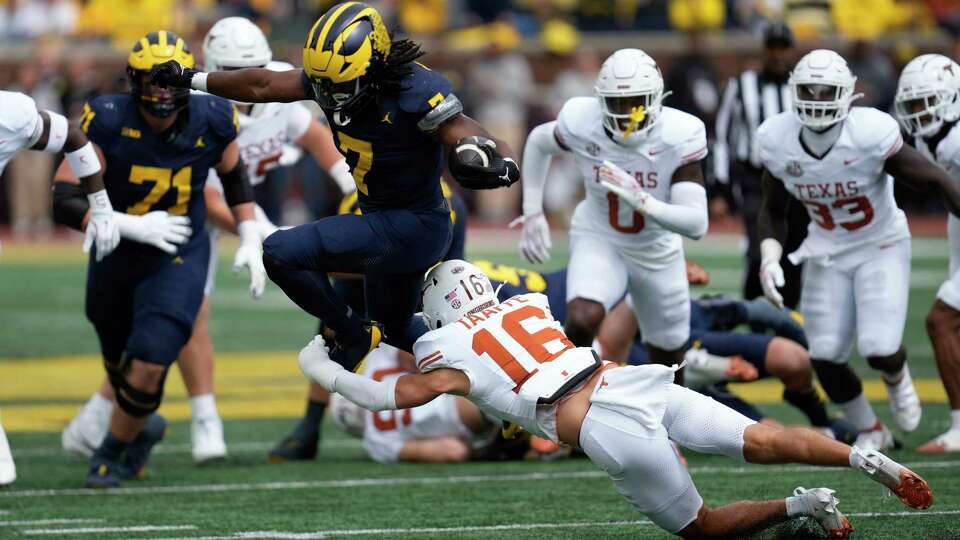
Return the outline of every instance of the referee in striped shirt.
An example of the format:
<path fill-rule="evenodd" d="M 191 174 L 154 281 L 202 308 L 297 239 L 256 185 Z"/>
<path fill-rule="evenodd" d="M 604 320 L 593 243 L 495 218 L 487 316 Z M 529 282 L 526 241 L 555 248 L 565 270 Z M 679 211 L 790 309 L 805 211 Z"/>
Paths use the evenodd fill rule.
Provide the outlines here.
<path fill-rule="evenodd" d="M 764 120 L 790 108 L 792 97 L 787 83 L 790 71 L 795 63 L 794 37 L 789 27 L 781 22 L 773 22 L 764 29 L 762 63 L 761 70 L 747 70 L 727 82 L 716 119 L 714 153 L 714 173 L 718 182 L 729 185 L 729 189 L 740 209 L 748 240 L 743 291 L 744 299 L 751 299 L 763 295 L 759 279 L 760 255 L 757 222 L 761 199 L 761 169 L 756 141 L 756 131 Z M 788 236 L 781 264 L 785 272 L 786 286 L 782 289 L 785 305 L 795 308 L 799 302 L 801 280 L 800 269 L 789 262 L 785 255 L 796 249 L 805 236 L 808 219 L 806 210 L 798 201 L 790 200 Z"/>

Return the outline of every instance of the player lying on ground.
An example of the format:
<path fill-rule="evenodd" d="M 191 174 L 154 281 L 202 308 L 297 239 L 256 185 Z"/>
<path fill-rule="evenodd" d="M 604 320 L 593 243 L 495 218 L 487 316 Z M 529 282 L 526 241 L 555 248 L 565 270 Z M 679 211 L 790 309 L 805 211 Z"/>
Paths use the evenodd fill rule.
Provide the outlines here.
<path fill-rule="evenodd" d="M 916 57 L 904 69 L 899 80 L 896 98 L 896 112 L 901 126 L 912 138 L 913 145 L 919 152 L 940 165 L 960 184 L 960 130 L 957 126 L 960 119 L 960 65 L 942 55 L 929 54 Z M 942 381 L 946 391 L 951 409 L 951 426 L 949 430 L 916 449 L 922 453 L 960 452 L 960 219 L 949 213 L 947 231 L 950 248 L 949 278 L 938 290 L 937 297 L 927 317 L 927 328 Z"/>
<path fill-rule="evenodd" d="M 602 363 L 592 349 L 574 347 L 552 316 L 543 294 L 520 295 L 499 303 L 489 280 L 478 268 L 463 261 L 446 261 L 428 272 L 423 289 L 424 319 L 432 330 L 416 341 L 415 352 L 420 373 L 377 382 L 343 369 L 330 359 L 322 338 L 318 336 L 300 352 L 300 366 L 308 378 L 374 412 L 420 406 L 443 394 L 466 396 L 490 416 L 519 425 L 532 434 L 581 448 L 593 462 L 611 476 L 619 491 L 660 528 L 687 538 L 730 537 L 789 517 L 814 516 L 832 537 L 845 537 L 853 528 L 839 509 L 832 489 L 798 489 L 787 499 L 736 503 L 713 509 L 704 504 L 689 475 L 670 446 L 669 440 L 699 451 L 721 454 L 750 463 L 806 463 L 815 465 L 852 467 L 890 488 L 908 507 L 927 508 L 933 503 L 932 491 L 922 478 L 876 451 L 861 451 L 804 428 L 774 428 L 754 422 L 700 394 L 672 383 L 675 368 L 659 365 L 620 367 L 612 363 Z"/>
<path fill-rule="evenodd" d="M 99 261 L 114 250 L 120 242 L 120 235 L 111 203 L 104 186 L 101 167 L 95 151 L 79 126 L 69 125 L 66 118 L 52 111 L 38 111 L 34 100 L 25 94 L 0 90 L 0 176 L 13 156 L 21 150 L 37 150 L 52 153 L 65 152 L 66 161 L 83 186 L 83 190 L 78 190 L 80 195 L 86 194 L 87 203 L 91 210 L 90 225 L 86 230 L 83 248 L 86 253 L 95 243 L 96 257 Z M 16 480 L 16 469 L 2 425 L 0 425 L 0 486 L 11 484 Z"/>
<path fill-rule="evenodd" d="M 506 144 L 493 140 L 479 124 L 462 114 L 462 106 L 444 77 L 414 61 L 422 54 L 418 45 L 408 40 L 392 41 L 380 15 L 374 8 L 359 2 L 346 2 L 333 6 L 311 27 L 303 49 L 303 69 L 281 72 L 256 68 L 204 73 L 172 61 L 156 67 L 150 79 L 159 85 L 205 91 L 242 102 L 289 102 L 313 98 L 325 112 L 341 152 L 347 156 L 357 186 L 362 215 L 338 215 L 273 234 L 264 243 L 264 263 L 271 279 L 299 306 L 337 333 L 331 355 L 348 369 L 355 369 L 382 338 L 401 349 L 410 350 L 414 339 L 409 333 L 424 272 L 443 257 L 451 241 L 452 227 L 440 187 L 445 151 L 449 152 L 451 174 L 467 188 L 496 188 L 519 181 L 519 171 Z M 327 276 L 336 272 L 364 274 L 367 306 L 367 321 L 347 306 L 333 289 Z M 478 137 L 487 164 L 465 163 L 454 149 L 467 137 Z"/>
<path fill-rule="evenodd" d="M 762 257 L 760 280 L 766 296 L 779 305 L 783 301 L 777 289 L 785 283 L 780 262 L 786 232 L 786 211 L 791 195 L 806 206 L 811 219 L 806 240 L 789 258 L 794 264 L 805 260 L 802 308 L 814 366 L 823 389 L 860 433 L 855 444 L 866 449 L 890 448 L 896 444 L 890 431 L 880 422 L 863 392 L 861 380 L 846 361 L 854 342 L 871 367 L 880 371 L 887 388 L 890 406 L 898 426 L 908 432 L 917 429 L 921 416 L 920 403 L 907 366 L 902 336 L 907 314 L 911 252 L 910 233 L 904 213 L 895 204 L 891 176 L 910 185 L 937 185 L 952 213 L 960 213 L 960 189 L 945 171 L 911 147 L 904 145 L 897 122 L 885 113 L 867 107 L 851 107 L 856 80 L 842 57 L 830 50 L 816 50 L 803 57 L 792 71 L 793 110 L 771 117 L 760 126 L 757 133 L 760 157 L 764 167 L 762 184 L 764 195 L 759 221 Z"/>
<path fill-rule="evenodd" d="M 87 487 L 112 487 L 142 471 L 152 446 L 163 437 L 167 421 L 157 414 L 168 369 L 190 337 L 201 302 L 209 257 L 209 238 L 204 229 L 206 214 L 203 191 L 209 169 L 215 167 L 224 183 L 225 195 L 238 224 L 241 240 L 234 266 L 249 268 L 254 296 L 262 293 L 266 278 L 260 255 L 260 239 L 256 231 L 251 189 L 235 138 L 239 130 L 236 108 L 225 99 L 179 90 L 172 91 L 150 84 L 145 76 L 154 65 L 172 59 L 192 66 L 193 58 L 185 42 L 170 31 L 155 31 L 140 39 L 128 57 L 129 94 L 103 95 L 86 104 L 80 123 L 100 155 L 108 192 L 126 214 L 120 215 L 133 231 L 109 257 L 91 262 L 87 277 L 86 314 L 97 331 L 109 380 L 115 392 L 118 407 L 114 408 L 109 432 L 91 458 Z M 55 213 L 62 223 L 82 230 L 90 213 L 82 198 L 69 195 L 71 176 L 61 167 L 55 187 Z M 142 235 L 145 223 L 174 219 L 173 242 Z"/>
<path fill-rule="evenodd" d="M 689 335 L 689 290 L 685 275 L 682 236 L 698 240 L 707 232 L 708 218 L 702 166 L 707 154 L 705 126 L 698 118 L 661 104 L 666 95 L 662 75 L 654 60 L 638 49 L 620 49 L 604 61 L 595 85 L 596 97 L 574 97 L 565 103 L 556 120 L 536 127 L 528 136 L 523 155 L 523 231 L 520 248 L 528 260 L 537 264 L 549 258 L 549 228 L 541 207 L 551 155 L 572 153 L 584 181 L 586 197 L 576 208 L 570 224 L 570 257 L 567 285 L 568 316 L 564 324 L 570 339 L 579 346 L 590 346 L 606 314 L 621 298 L 626 289 L 634 299 L 634 308 L 653 362 L 668 365 L 681 363 Z M 603 268 L 605 279 L 596 279 L 597 268 Z"/>

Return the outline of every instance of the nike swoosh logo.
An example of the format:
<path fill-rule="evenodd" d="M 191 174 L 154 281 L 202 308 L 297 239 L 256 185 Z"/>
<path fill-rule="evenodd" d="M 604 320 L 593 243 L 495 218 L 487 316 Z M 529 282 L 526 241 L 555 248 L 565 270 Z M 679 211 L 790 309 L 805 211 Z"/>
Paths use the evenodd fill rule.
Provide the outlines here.
<path fill-rule="evenodd" d="M 861 158 L 854 158 L 849 160 L 845 159 L 844 160 L 844 166 L 848 166 L 850 164 L 855 162 L 859 160 Z"/>
<path fill-rule="evenodd" d="M 660 148 L 658 149 L 653 149 L 648 151 L 649 156 L 655 156 L 664 152 L 665 150 L 664 148 Z"/>

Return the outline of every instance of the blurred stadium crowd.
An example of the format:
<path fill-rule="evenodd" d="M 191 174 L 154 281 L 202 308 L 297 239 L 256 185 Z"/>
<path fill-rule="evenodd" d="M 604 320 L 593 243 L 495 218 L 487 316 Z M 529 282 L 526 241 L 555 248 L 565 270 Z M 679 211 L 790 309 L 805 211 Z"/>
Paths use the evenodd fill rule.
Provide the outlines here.
<path fill-rule="evenodd" d="M 960 0 L 384 0 L 373 2 L 388 19 L 388 25 L 423 42 L 429 65 L 444 71 L 457 88 L 468 113 L 519 150 L 530 127 L 553 118 L 568 97 L 590 94 L 601 59 L 612 50 L 626 46 L 643 47 L 664 69 L 670 105 L 695 114 L 706 122 L 711 137 L 726 80 L 746 68 L 758 66 L 765 20 L 785 20 L 798 39 L 797 54 L 824 43 L 846 55 L 865 95 L 858 104 L 891 110 L 897 75 L 907 60 L 922 52 L 941 52 L 960 59 Z M 269 34 L 277 59 L 300 65 L 301 41 L 310 22 L 335 2 L 327 0 L 0 0 L 0 87 L 29 93 L 41 107 L 77 118 L 82 103 L 92 95 L 123 89 L 125 53 L 138 37 L 157 28 L 170 28 L 186 38 L 200 61 L 201 38 L 215 20 L 231 14 L 251 18 Z M 21 238 L 42 238 L 51 232 L 49 183 L 54 164 L 49 154 L 25 151 L 10 164 L 0 185 L 0 226 L 7 225 Z M 296 167 L 276 170 L 257 193 L 257 199 L 276 223 L 293 224 L 331 213 L 338 201 L 336 189 L 307 155 Z M 545 203 L 548 211 L 562 217 L 572 210 L 582 188 L 575 169 L 557 160 Z M 520 189 L 475 193 L 469 205 L 478 219 L 501 222 L 519 214 Z M 712 221 L 738 212 L 738 191 L 711 174 Z M 897 193 L 902 206 L 913 212 L 940 210 L 941 205 L 921 192 Z"/>

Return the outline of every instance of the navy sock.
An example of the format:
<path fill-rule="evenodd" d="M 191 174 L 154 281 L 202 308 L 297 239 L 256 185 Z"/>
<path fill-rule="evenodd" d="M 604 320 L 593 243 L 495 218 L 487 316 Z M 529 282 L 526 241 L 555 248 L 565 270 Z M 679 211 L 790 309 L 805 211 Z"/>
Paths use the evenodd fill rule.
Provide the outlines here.
<path fill-rule="evenodd" d="M 94 456 L 110 461 L 115 462 L 119 461 L 121 457 L 129 445 L 129 443 L 117 439 L 112 433 L 108 433 L 101 444 L 101 445 L 95 452 Z"/>
<path fill-rule="evenodd" d="M 785 389 L 783 393 L 784 400 L 796 407 L 807 416 L 811 424 L 816 427 L 829 427 L 830 423 L 824 403 L 820 399 L 815 390 L 811 390 L 806 392 L 802 392 Z"/>

